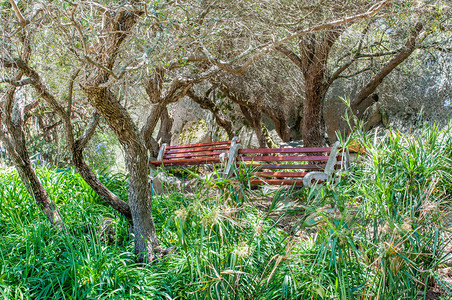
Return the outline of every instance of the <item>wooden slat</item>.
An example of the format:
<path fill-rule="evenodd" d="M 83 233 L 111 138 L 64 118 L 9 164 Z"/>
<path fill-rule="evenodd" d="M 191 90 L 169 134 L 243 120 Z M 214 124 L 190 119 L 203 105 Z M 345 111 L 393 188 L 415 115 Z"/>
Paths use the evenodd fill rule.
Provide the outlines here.
<path fill-rule="evenodd" d="M 195 157 L 212 156 L 217 156 L 223 153 L 225 153 L 225 151 L 217 152 L 213 151 L 211 152 L 202 152 L 186 153 L 178 154 L 164 155 L 163 157 L 164 159 L 181 158 Z"/>
<path fill-rule="evenodd" d="M 207 158 L 203 158 L 183 159 L 161 160 L 162 161 L 150 161 L 150 163 L 157 166 L 162 166 L 160 165 L 167 166 L 188 165 L 208 164 L 215 163 L 220 163 L 220 161 L 219 157 L 205 157 Z"/>
<path fill-rule="evenodd" d="M 205 147 L 223 145 L 230 145 L 232 141 L 230 140 L 228 141 L 215 142 L 207 143 L 203 143 L 191 144 L 183 145 L 169 146 L 165 149 L 179 149 L 190 148 Z"/>
<path fill-rule="evenodd" d="M 276 185 L 288 185 L 303 186 L 303 180 L 285 179 L 253 179 L 249 181 L 251 185 L 259 185 L 263 184 Z"/>
<path fill-rule="evenodd" d="M 165 155 L 172 154 L 186 153 L 197 152 L 215 151 L 222 150 L 229 150 L 230 148 L 230 146 L 220 146 L 216 147 L 207 147 L 191 148 L 181 149 L 177 149 L 166 151 L 165 150 Z"/>
<path fill-rule="evenodd" d="M 241 154 L 264 154 L 283 153 L 312 153 L 327 152 L 331 152 L 332 148 L 330 147 L 313 147 L 311 148 L 268 148 L 246 149 L 240 149 L 238 153 Z"/>
<path fill-rule="evenodd" d="M 263 161 L 267 162 L 278 161 L 328 161 L 329 157 L 330 156 L 257 156 L 249 157 L 251 156 L 246 156 L 244 157 L 239 157 L 238 160 L 243 161 Z"/>
<path fill-rule="evenodd" d="M 293 178 L 303 178 L 309 172 L 256 172 L 255 174 L 256 176 L 267 177 L 284 178 L 288 177 Z"/>
<path fill-rule="evenodd" d="M 296 169 L 315 170 L 322 170 L 325 168 L 325 164 L 317 165 L 299 164 L 293 165 L 270 164 L 269 164 L 243 164 L 241 165 L 250 168 L 271 169 Z M 239 163 L 238 163 L 238 168 L 241 164 Z"/>

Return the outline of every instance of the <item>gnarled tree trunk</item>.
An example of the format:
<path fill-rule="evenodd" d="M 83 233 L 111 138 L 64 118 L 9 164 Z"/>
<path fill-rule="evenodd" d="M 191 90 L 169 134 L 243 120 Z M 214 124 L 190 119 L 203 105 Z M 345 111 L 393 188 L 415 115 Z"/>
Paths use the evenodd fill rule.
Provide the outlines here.
<path fill-rule="evenodd" d="M 159 244 L 155 229 L 152 213 L 152 200 L 150 184 L 148 180 L 149 168 L 147 151 L 144 141 L 130 116 L 127 112 L 120 104 L 113 93 L 107 87 L 101 87 L 101 82 L 97 81 L 104 79 L 103 77 L 98 77 L 94 80 L 81 82 L 81 86 L 87 97 L 90 103 L 106 121 L 115 133 L 125 152 L 125 157 L 126 167 L 129 174 L 129 186 L 128 201 L 131 211 L 134 228 L 135 240 L 135 253 L 140 261 L 152 261 L 162 250 Z"/>
<path fill-rule="evenodd" d="M 12 86 L 8 89 L 6 96 L 6 102 L 3 110 L 7 113 L 0 117 L 0 121 L 3 118 L 8 132 L 0 132 L 0 137 L 8 152 L 29 194 L 33 197 L 35 201 L 52 225 L 56 227 L 60 230 L 64 228 L 64 224 L 55 204 L 45 190 L 34 170 L 32 166 L 28 151 L 26 145 L 26 139 L 23 127 L 24 114 L 25 104 L 24 99 L 16 99 L 22 97 L 16 95 L 16 87 Z M 22 76 L 22 72 L 18 70 L 17 81 Z"/>

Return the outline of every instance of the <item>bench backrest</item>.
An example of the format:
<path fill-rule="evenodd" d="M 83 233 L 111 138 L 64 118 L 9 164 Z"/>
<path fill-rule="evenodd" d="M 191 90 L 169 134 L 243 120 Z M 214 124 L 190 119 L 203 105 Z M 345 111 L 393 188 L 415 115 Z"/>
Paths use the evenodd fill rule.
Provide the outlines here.
<path fill-rule="evenodd" d="M 303 185 L 303 179 L 309 172 L 316 171 L 324 172 L 327 175 L 331 174 L 334 170 L 343 168 L 345 154 L 337 148 L 340 146 L 336 144 L 332 147 L 298 148 L 285 148 L 269 149 L 265 148 L 251 149 L 239 149 L 236 161 L 237 167 L 243 166 L 257 170 L 254 174 L 257 178 L 251 180 L 250 184 L 263 184 L 263 183 L 275 185 Z"/>
<path fill-rule="evenodd" d="M 232 140 L 220 142 L 203 143 L 173 146 L 167 146 L 163 144 L 159 152 L 159 154 L 156 160 L 149 162 L 155 166 L 185 166 L 192 165 L 213 164 L 217 164 L 223 162 L 220 155 L 227 156 L 231 147 L 240 142 L 236 137 Z"/>

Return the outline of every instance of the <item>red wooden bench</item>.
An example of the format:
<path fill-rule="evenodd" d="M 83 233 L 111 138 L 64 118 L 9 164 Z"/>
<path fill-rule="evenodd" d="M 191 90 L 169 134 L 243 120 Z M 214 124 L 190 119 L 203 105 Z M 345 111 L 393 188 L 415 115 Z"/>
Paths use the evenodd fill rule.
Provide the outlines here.
<path fill-rule="evenodd" d="M 349 162 L 348 149 L 342 150 L 339 149 L 339 142 L 332 147 L 302 148 L 287 148 L 269 149 L 265 148 L 251 149 L 239 149 L 236 159 L 237 172 L 241 172 L 245 168 L 252 169 L 254 175 L 250 180 L 250 185 L 258 185 L 262 184 L 277 185 L 311 186 L 315 182 L 321 182 L 325 181 L 332 175 L 335 170 L 348 168 Z"/>
<path fill-rule="evenodd" d="M 149 162 L 156 167 L 188 166 L 192 165 L 215 164 L 225 162 L 229 154 L 231 147 L 240 142 L 237 138 L 228 141 L 182 145 L 176 146 L 168 146 L 164 143 L 161 147 L 157 159 Z"/>

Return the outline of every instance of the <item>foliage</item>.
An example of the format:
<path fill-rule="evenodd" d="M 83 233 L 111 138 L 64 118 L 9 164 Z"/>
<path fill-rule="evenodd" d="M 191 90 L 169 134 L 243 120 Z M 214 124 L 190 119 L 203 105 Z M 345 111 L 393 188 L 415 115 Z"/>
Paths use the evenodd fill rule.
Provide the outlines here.
<path fill-rule="evenodd" d="M 85 157 L 88 164 L 93 170 L 102 171 L 122 170 L 125 168 L 121 164 L 121 159 L 118 159 L 123 155 L 120 149 L 119 143 L 117 139 L 111 131 L 103 131 L 99 130 L 92 138 L 89 142 L 84 152 Z"/>
<path fill-rule="evenodd" d="M 450 198 L 452 187 L 452 140 L 450 131 L 431 127 L 411 137 L 392 131 L 377 137 L 356 132 L 353 140 L 365 147 L 366 152 L 353 167 L 339 178 L 322 186 L 299 190 L 280 190 L 265 194 L 247 187 L 245 177 L 238 181 L 206 179 L 199 189 L 190 194 L 175 192 L 153 197 L 153 210 L 159 238 L 166 247 L 175 246 L 172 253 L 147 266 L 134 263 L 133 246 L 126 220 L 104 204 L 80 177 L 71 170 L 63 172 L 42 169 L 37 172 L 46 189 L 58 206 L 67 225 L 63 233 L 55 232 L 30 198 L 15 172 L 3 170 L 0 174 L 0 294 L 5 299 L 31 298 L 36 299 L 330 299 L 413 299 L 425 294 L 434 285 L 450 294 L 451 288 L 441 274 L 446 260 L 446 247 L 450 240 Z M 104 173 L 99 178 L 122 199 L 127 198 L 127 180 L 126 176 Z M 105 217 L 112 218 L 115 231 L 113 240 L 104 239 L 100 225 Z"/>

